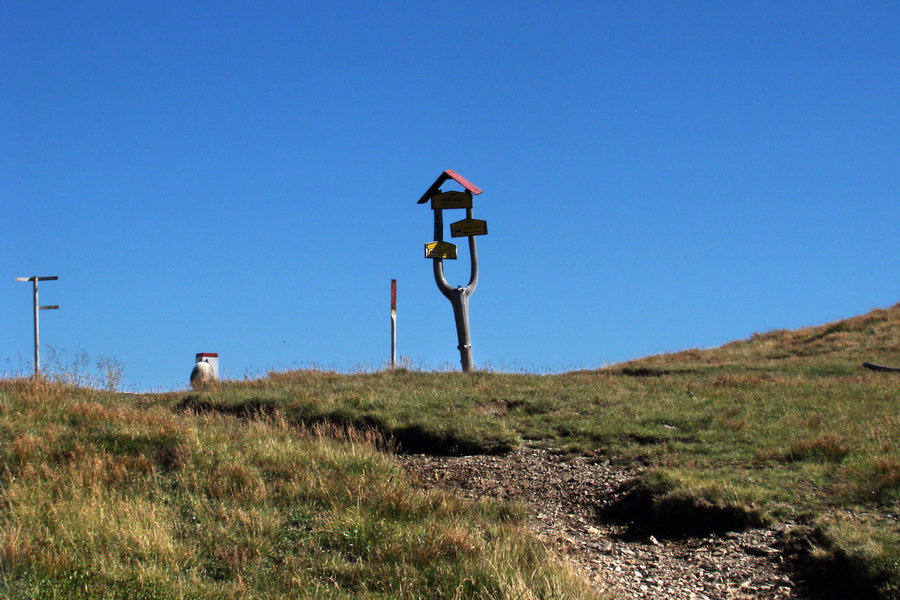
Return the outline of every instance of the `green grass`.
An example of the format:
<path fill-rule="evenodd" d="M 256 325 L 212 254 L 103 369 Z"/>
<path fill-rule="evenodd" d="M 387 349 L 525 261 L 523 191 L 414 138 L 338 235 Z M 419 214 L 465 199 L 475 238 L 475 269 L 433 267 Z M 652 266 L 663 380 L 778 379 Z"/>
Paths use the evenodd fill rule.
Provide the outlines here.
<path fill-rule="evenodd" d="M 430 373 L 402 371 L 349 375 L 308 371 L 273 373 L 265 379 L 216 387 L 191 396 L 188 403 L 232 414 L 277 410 L 294 424 L 333 423 L 373 427 L 409 450 L 439 452 L 498 452 L 526 443 L 579 453 L 602 453 L 620 461 L 647 467 L 645 482 L 662 505 L 685 497 L 746 511 L 751 522 L 797 520 L 812 525 L 819 535 L 810 549 L 814 556 L 856 564 L 864 579 L 894 598 L 900 579 L 900 532 L 896 518 L 900 496 L 900 374 L 863 370 L 862 361 L 900 365 L 900 309 L 900 305 L 845 321 L 801 330 L 766 333 L 716 349 L 688 351 L 651 357 L 601 370 L 554 375 Z M 853 510 L 855 531 L 874 533 L 847 535 L 848 527 L 833 527 L 834 518 Z"/>
<path fill-rule="evenodd" d="M 0 383 L 0 450 L 3 467 L 0 482 L 0 596 L 12 598 L 144 598 L 148 599 L 261 598 L 594 598 L 591 590 L 522 528 L 522 508 L 490 502 L 464 502 L 445 493 L 421 491 L 413 487 L 374 431 L 323 424 L 298 428 L 276 413 L 245 420 L 212 412 L 194 415 L 174 411 L 171 396 L 136 397 L 42 382 L 7 380 Z"/>
<path fill-rule="evenodd" d="M 309 370 L 274 373 L 255 381 L 227 382 L 190 393 L 133 397 L 57 385 L 34 389 L 21 380 L 3 382 L 0 428 L 4 466 L 0 547 L 3 559 L 2 585 L 25 597 L 299 597 L 425 597 L 446 598 L 591 597 L 585 587 L 521 530 L 521 509 L 500 504 L 470 503 L 413 489 L 386 449 L 444 453 L 501 453 L 523 444 L 604 456 L 646 469 L 641 485 L 660 511 L 717 507 L 750 515 L 746 522 L 793 521 L 817 576 L 839 572 L 891 599 L 900 597 L 900 374 L 862 370 L 862 361 L 900 365 L 900 305 L 848 320 L 801 330 L 764 333 L 719 348 L 660 355 L 604 369 L 555 375 L 430 373 L 400 370 L 351 375 Z"/>

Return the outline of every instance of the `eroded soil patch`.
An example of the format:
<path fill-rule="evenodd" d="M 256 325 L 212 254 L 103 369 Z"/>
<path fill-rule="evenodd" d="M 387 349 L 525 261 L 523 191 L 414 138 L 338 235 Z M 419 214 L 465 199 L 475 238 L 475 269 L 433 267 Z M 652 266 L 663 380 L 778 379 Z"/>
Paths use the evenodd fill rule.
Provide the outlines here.
<path fill-rule="evenodd" d="M 722 535 L 732 532 L 740 532 L 764 526 L 766 522 L 758 512 L 737 506 L 722 506 L 700 499 L 675 495 L 661 498 L 639 478 L 625 480 L 611 495 L 605 497 L 598 502 L 597 509 L 598 518 L 602 521 L 619 524 L 635 529 L 637 537 L 644 534 L 656 537 L 675 538 L 701 537 L 716 534 Z"/>
<path fill-rule="evenodd" d="M 637 471 L 615 465 L 601 458 L 563 456 L 535 448 L 524 448 L 503 456 L 438 457 L 426 455 L 405 455 L 397 458 L 427 487 L 440 487 L 470 498 L 488 497 L 523 502 L 530 508 L 529 525 L 537 535 L 571 560 L 600 588 L 616 599 L 690 600 L 807 598 L 798 589 L 798 584 L 778 546 L 786 526 L 759 528 L 669 539 L 657 536 L 634 523 L 613 523 L 598 516 L 623 493 L 623 484 L 639 475 Z"/>

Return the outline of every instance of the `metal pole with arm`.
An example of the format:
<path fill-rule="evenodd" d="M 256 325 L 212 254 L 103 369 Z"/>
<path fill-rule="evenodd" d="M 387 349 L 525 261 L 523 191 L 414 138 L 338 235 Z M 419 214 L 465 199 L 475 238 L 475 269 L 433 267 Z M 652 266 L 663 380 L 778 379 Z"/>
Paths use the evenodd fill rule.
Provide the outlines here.
<path fill-rule="evenodd" d="M 41 374 L 40 369 L 39 336 L 39 319 L 38 315 L 40 310 L 54 310 L 60 307 L 57 305 L 40 306 L 38 299 L 38 281 L 53 281 L 58 280 L 57 276 L 42 277 L 36 276 L 31 277 L 26 277 L 16 278 L 16 281 L 24 282 L 29 281 L 33 282 L 33 319 L 34 341 L 34 374 L 35 378 L 39 378 Z"/>

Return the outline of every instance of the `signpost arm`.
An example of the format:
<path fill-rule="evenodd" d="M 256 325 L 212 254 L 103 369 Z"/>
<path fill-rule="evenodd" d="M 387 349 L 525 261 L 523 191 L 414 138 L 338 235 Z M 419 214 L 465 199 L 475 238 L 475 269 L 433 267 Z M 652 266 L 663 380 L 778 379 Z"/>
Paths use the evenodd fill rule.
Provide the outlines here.
<path fill-rule="evenodd" d="M 465 290 L 467 295 L 470 295 L 474 292 L 478 282 L 478 261 L 475 236 L 468 236 L 469 245 L 471 268 L 470 280 Z M 471 208 L 466 209 L 467 219 L 473 219 L 473 209 Z"/>
<path fill-rule="evenodd" d="M 447 281 L 444 275 L 443 268 L 443 258 L 433 259 L 433 267 L 434 277 L 438 288 L 445 297 L 452 300 L 452 295 L 455 290 Z M 443 241 L 443 213 L 442 209 L 434 209 L 434 241 Z"/>
<path fill-rule="evenodd" d="M 469 236 L 469 244 L 471 271 L 470 280 L 465 289 L 458 288 L 454 297 L 451 301 L 454 309 L 458 336 L 462 370 L 466 372 L 471 372 L 475 369 L 472 349 L 469 320 L 468 302 L 469 298 L 475 290 L 478 280 L 478 260 L 475 236 Z M 471 219 L 472 209 L 467 209 L 467 213 Z"/>
<path fill-rule="evenodd" d="M 455 291 L 455 289 L 447 282 L 443 272 L 443 258 L 434 259 L 434 268 L 433 268 L 435 280 L 438 288 L 445 297 L 450 298 Z"/>

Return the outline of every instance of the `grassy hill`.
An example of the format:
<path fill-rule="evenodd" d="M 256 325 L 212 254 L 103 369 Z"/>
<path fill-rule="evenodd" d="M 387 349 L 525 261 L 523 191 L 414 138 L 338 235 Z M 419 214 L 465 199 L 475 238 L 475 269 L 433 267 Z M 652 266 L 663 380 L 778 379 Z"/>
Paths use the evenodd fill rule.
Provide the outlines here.
<path fill-rule="evenodd" d="M 863 315 L 822 325 L 793 330 L 779 330 L 755 334 L 747 340 L 735 341 L 716 349 L 686 351 L 649 357 L 617 366 L 618 369 L 659 367 L 673 369 L 708 368 L 727 365 L 732 368 L 780 370 L 829 370 L 851 374 L 856 373 L 863 362 L 900 366 L 900 303 L 888 309 L 877 309 Z"/>
<path fill-rule="evenodd" d="M 864 361 L 900 366 L 900 304 L 859 317 L 796 331 L 768 332 L 718 348 L 659 355 L 603 369 L 554 375 L 429 373 L 400 370 L 351 375 L 308 370 L 275 373 L 255 381 L 226 382 L 197 392 L 135 396 L 26 380 L 0 381 L 0 452 L 5 470 L 0 478 L 0 594 L 30 598 L 269 598 L 591 598 L 593 593 L 521 529 L 522 507 L 487 502 L 474 504 L 413 488 L 389 452 L 502 453 L 524 443 L 646 466 L 644 475 L 616 509 L 672 536 L 671 523 L 682 518 L 700 527 L 713 514 L 739 515 L 728 528 L 778 521 L 790 524 L 787 543 L 804 557 L 815 578 L 834 574 L 882 598 L 900 598 L 900 374 L 862 369 Z"/>

